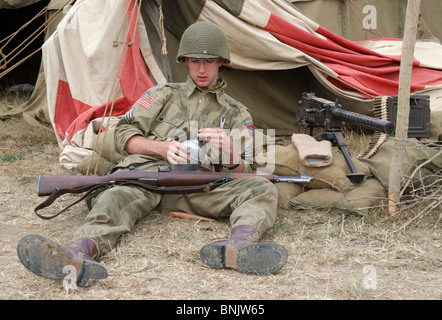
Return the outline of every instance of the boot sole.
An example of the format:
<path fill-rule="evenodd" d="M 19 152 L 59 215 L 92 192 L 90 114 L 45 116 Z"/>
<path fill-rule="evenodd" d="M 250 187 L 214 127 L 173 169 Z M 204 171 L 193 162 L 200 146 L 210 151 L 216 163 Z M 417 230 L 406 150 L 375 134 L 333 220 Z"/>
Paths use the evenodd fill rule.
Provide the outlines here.
<path fill-rule="evenodd" d="M 288 256 L 287 250 L 282 246 L 277 244 L 260 242 L 249 245 L 243 248 L 238 250 L 235 270 L 242 273 L 257 275 L 266 275 L 276 273 L 286 264 Z M 210 267 L 217 269 L 221 269 L 226 268 L 226 248 L 225 244 L 216 243 L 212 243 L 204 246 L 200 251 L 200 257 L 203 262 Z"/>
<path fill-rule="evenodd" d="M 99 280 L 106 278 L 108 274 L 106 269 L 101 265 L 93 261 L 87 260 L 77 260 L 71 259 L 63 248 L 58 244 L 50 239 L 40 235 L 27 235 L 20 240 L 17 246 L 17 253 L 20 260 L 27 269 L 37 275 L 54 280 L 61 280 L 65 279 L 70 271 L 64 267 L 70 266 L 74 266 L 77 273 L 77 279 L 76 283 L 78 286 L 87 287 L 91 286 Z"/>

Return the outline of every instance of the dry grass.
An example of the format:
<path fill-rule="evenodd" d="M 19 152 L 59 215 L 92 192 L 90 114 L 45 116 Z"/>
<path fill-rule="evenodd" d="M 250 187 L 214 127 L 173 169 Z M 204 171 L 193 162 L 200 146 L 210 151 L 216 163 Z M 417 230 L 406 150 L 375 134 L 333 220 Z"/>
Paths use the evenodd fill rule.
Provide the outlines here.
<path fill-rule="evenodd" d="M 33 213 L 33 208 L 43 200 L 35 194 L 39 174 L 68 174 L 58 164 L 59 149 L 54 136 L 47 128 L 31 127 L 21 120 L 11 119 L 0 122 L 0 299 L 170 299 L 233 300 L 266 299 L 275 300 L 298 299 L 442 299 L 442 254 L 440 225 L 436 223 L 441 211 L 440 207 L 435 209 L 435 213 L 426 215 L 403 230 L 396 230 L 415 215 L 410 211 L 391 218 L 379 208 L 364 217 L 334 210 L 279 210 L 275 227 L 262 239 L 285 245 L 289 252 L 288 264 L 276 275 L 260 277 L 245 275 L 229 270 L 213 270 L 202 264 L 199 258 L 199 250 L 204 244 L 228 234 L 229 226 L 227 221 L 208 222 L 177 219 L 160 212 L 154 212 L 139 222 L 131 232 L 123 236 L 118 246 L 100 261 L 109 270 L 109 277 L 90 288 L 79 288 L 67 291 L 61 281 L 52 281 L 35 276 L 21 265 L 16 254 L 16 246 L 19 239 L 29 233 L 43 234 L 63 243 L 69 242 L 74 231 L 81 223 L 87 213 L 86 207 L 80 204 L 53 220 L 42 220 Z M 77 197 L 69 196 L 49 209 L 55 210 Z M 365 282 L 375 274 L 375 284 Z"/>

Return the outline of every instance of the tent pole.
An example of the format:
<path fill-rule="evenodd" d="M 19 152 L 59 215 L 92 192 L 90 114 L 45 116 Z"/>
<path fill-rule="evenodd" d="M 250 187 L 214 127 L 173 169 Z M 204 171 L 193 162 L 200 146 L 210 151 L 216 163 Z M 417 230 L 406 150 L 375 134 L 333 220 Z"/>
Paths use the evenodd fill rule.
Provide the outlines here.
<path fill-rule="evenodd" d="M 389 179 L 388 202 L 388 210 L 390 214 L 396 213 L 396 206 L 400 199 L 400 194 L 401 172 L 408 134 L 409 113 L 411 77 L 417 29 L 421 0 L 408 0 L 402 47 L 399 81 L 398 98 L 398 106 L 396 124 L 396 130 L 393 154 L 391 162 Z"/>

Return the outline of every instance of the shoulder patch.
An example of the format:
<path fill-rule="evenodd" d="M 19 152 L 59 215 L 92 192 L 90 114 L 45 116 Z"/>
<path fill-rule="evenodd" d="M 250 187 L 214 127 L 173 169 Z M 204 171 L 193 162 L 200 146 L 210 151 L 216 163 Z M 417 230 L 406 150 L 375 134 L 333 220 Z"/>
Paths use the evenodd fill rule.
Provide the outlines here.
<path fill-rule="evenodd" d="M 253 122 L 251 120 L 247 120 L 243 122 L 245 123 L 244 124 L 247 129 L 250 136 L 254 138 L 255 128 Z"/>
<path fill-rule="evenodd" d="M 147 110 L 148 109 L 149 109 L 151 105 L 155 98 L 147 93 L 146 91 L 137 101 L 136 103 L 137 103 Z"/>
<path fill-rule="evenodd" d="M 132 123 L 134 121 L 134 117 L 133 112 L 134 114 L 134 108 L 132 107 L 123 117 L 124 120 L 128 123 Z"/>

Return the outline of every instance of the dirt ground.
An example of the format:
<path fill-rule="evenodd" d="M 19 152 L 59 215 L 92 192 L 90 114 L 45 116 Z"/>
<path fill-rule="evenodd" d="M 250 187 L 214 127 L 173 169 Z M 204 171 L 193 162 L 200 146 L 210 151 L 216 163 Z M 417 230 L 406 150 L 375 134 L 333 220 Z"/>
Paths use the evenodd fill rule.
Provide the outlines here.
<path fill-rule="evenodd" d="M 404 230 L 398 230 L 400 226 L 413 216 L 413 211 L 393 217 L 384 212 L 376 211 L 365 216 L 333 210 L 305 210 L 299 211 L 279 209 L 275 227 L 261 239 L 286 246 L 290 256 L 285 267 L 275 275 L 261 277 L 246 275 L 230 270 L 216 270 L 206 267 L 199 259 L 199 248 L 215 239 L 227 236 L 229 231 L 228 221 L 210 222 L 172 218 L 167 213 L 153 212 L 138 223 L 131 232 L 123 236 L 118 246 L 99 261 L 108 269 L 109 277 L 90 288 L 69 288 L 68 283 L 41 278 L 31 273 L 20 263 L 15 249 L 20 238 L 28 234 L 42 234 L 66 245 L 87 214 L 85 204 L 79 204 L 52 220 L 42 220 L 34 214 L 34 208 L 45 199 L 37 196 L 36 190 L 39 174 L 70 174 L 58 164 L 59 148 L 50 130 L 27 125 L 22 120 L 13 119 L 0 122 L 0 300 L 119 299 L 247 300 L 381 300 L 442 299 L 442 255 L 441 226 L 438 220 L 442 210 L 439 206 L 434 212 L 411 224 Z M 53 212 L 75 200 L 79 196 L 66 196 L 47 210 Z"/>

